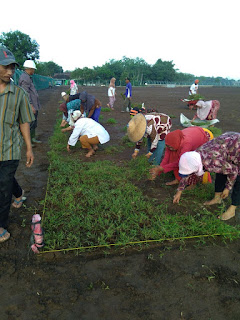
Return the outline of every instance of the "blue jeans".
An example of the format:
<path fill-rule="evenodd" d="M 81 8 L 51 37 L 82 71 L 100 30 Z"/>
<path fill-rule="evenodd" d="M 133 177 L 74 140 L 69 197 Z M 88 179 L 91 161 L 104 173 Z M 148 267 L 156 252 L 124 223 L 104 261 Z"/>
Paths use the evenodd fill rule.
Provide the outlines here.
<path fill-rule="evenodd" d="M 158 143 L 157 148 L 156 148 L 151 156 L 148 160 L 151 163 L 155 165 L 160 165 L 163 155 L 163 154 L 165 147 L 165 140 L 159 140 Z M 151 140 L 149 137 L 147 140 L 147 148 L 148 152 L 150 151 L 151 147 Z"/>
<path fill-rule="evenodd" d="M 0 227 L 6 228 L 7 226 L 8 219 L 12 198 L 13 193 L 15 195 L 14 196 L 18 198 L 22 195 L 22 190 L 14 176 L 18 166 L 19 162 L 19 160 L 10 160 L 8 161 L 0 161 Z"/>

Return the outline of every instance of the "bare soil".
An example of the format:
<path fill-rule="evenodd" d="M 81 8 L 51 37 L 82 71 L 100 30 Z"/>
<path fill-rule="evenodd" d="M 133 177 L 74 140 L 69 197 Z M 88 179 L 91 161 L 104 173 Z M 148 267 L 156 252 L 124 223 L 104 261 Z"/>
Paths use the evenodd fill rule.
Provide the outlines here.
<path fill-rule="evenodd" d="M 67 89 L 63 86 L 39 92 L 42 105 L 37 132 L 43 143 L 34 148 L 35 162 L 32 168 L 26 169 L 24 149 L 22 160 L 17 171 L 17 178 L 28 196 L 24 207 L 20 209 L 11 208 L 9 231 L 11 235 L 10 240 L 2 244 L 0 250 L 0 320 L 51 319 L 70 320 L 74 319 L 89 320 L 126 320 L 176 320 L 180 319 L 191 320 L 240 320 L 240 241 L 225 242 L 221 239 L 210 240 L 201 245 L 196 241 L 187 241 L 184 246 L 176 242 L 169 242 L 140 249 L 136 248 L 120 248 L 108 251 L 96 251 L 79 255 L 75 252 L 65 253 L 52 253 L 36 256 L 29 249 L 30 231 L 30 221 L 33 213 L 42 213 L 48 177 L 48 160 L 47 153 L 49 149 L 48 140 L 53 131 L 56 120 L 60 92 Z M 147 108 L 151 107 L 173 116 L 173 130 L 180 128 L 179 117 L 181 112 L 190 118 L 194 115 L 180 99 L 187 97 L 188 88 L 180 87 L 174 88 L 146 87 L 144 88 L 133 88 L 133 103 L 144 103 Z M 224 131 L 239 131 L 240 119 L 240 88 L 200 87 L 200 92 L 207 100 L 218 99 L 222 105 L 218 115 L 220 122 L 217 126 Z M 129 120 L 129 114 L 120 112 L 123 101 L 120 94 L 125 88 L 117 88 L 117 99 L 114 112 L 102 114 L 104 118 L 103 124 L 109 132 L 111 137 L 110 145 L 116 146 L 124 133 L 123 128 Z M 129 161 L 133 150 L 129 149 L 115 155 L 105 154 L 103 150 L 89 160 L 85 158 L 83 152 L 79 153 L 82 160 L 89 161 L 96 159 L 111 159 L 120 165 L 122 161 Z M 176 187 L 169 187 L 169 191 L 162 191 L 158 186 L 159 181 L 154 184 L 145 181 L 140 185 L 149 197 L 159 195 L 159 200 L 167 192 L 173 195 Z M 106 87 L 89 87 L 84 89 L 95 95 L 105 107 L 108 101 Z M 117 119 L 117 125 L 105 124 L 108 118 Z M 238 223 L 238 217 L 236 217 L 225 223 Z M 174 214 L 174 205 L 170 209 Z"/>

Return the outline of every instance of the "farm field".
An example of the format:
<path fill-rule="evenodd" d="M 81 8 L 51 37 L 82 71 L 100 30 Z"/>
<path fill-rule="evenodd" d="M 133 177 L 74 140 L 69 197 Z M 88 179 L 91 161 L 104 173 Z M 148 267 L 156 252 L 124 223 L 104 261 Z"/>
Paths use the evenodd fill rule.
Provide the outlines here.
<path fill-rule="evenodd" d="M 27 171 L 22 160 L 17 172 L 17 178 L 28 196 L 25 208 L 12 210 L 9 230 L 12 236 L 9 241 L 1 245 L 0 271 L 1 277 L 0 289 L 1 297 L 0 319 L 36 319 L 40 316 L 44 319 L 195 319 L 240 319 L 239 295 L 240 277 L 239 270 L 240 240 L 231 241 L 217 238 L 189 240 L 184 242 L 174 241 L 145 246 L 119 247 L 109 250 L 95 250 L 91 252 L 48 253 L 38 256 L 33 256 L 28 247 L 30 236 L 30 218 L 35 211 L 41 213 L 44 209 L 44 199 L 47 186 L 49 164 L 47 154 L 49 147 L 48 140 L 53 133 L 61 91 L 68 89 L 63 86 L 38 92 L 43 108 L 40 114 L 38 131 L 39 137 L 45 143 L 34 148 L 35 160 L 34 167 Z M 129 114 L 120 112 L 122 100 L 120 93 L 125 91 L 123 87 L 117 89 L 117 99 L 114 111 L 102 113 L 102 123 L 110 133 L 111 141 L 94 157 L 86 159 L 82 151 L 75 150 L 70 156 L 76 161 L 78 157 L 86 164 L 97 161 L 111 160 L 120 166 L 131 161 L 132 147 L 126 147 L 120 152 L 106 152 L 107 148 L 114 150 L 125 133 L 122 129 L 129 122 Z M 133 103 L 145 103 L 146 108 L 155 108 L 159 111 L 172 116 L 173 125 L 172 130 L 180 129 L 179 116 L 181 112 L 190 119 L 194 111 L 188 110 L 186 106 L 180 99 L 187 97 L 188 88 L 149 88 L 133 88 Z M 239 131 L 240 119 L 239 101 L 240 97 L 240 88 L 213 88 L 200 86 L 200 91 L 206 100 L 218 99 L 222 105 L 218 115 L 220 123 L 216 125 L 224 131 Z M 162 177 L 153 183 L 145 179 L 136 183 L 148 198 L 159 198 L 159 203 L 163 197 L 174 195 L 176 187 L 162 188 Z M 87 91 L 101 100 L 104 107 L 107 102 L 107 87 L 87 87 Z M 193 194 L 181 196 L 186 208 L 191 204 Z M 239 222 L 239 216 L 223 223 L 231 227 L 236 226 Z M 168 210 L 172 215 L 178 210 L 176 205 L 168 205 Z M 116 125 L 107 120 L 116 119 Z M 143 147 L 141 154 L 145 151 Z"/>

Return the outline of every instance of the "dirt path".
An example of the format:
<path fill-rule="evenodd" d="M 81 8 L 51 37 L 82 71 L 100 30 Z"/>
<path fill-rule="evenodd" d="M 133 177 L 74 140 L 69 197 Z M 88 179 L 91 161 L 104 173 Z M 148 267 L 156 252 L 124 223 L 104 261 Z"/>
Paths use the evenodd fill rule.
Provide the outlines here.
<path fill-rule="evenodd" d="M 135 248 L 119 248 L 111 254 L 97 252 L 79 255 L 75 253 L 63 254 L 48 254 L 41 256 L 35 256 L 29 252 L 30 220 L 34 210 L 41 213 L 43 205 L 40 201 L 44 199 L 48 174 L 48 140 L 52 133 L 56 118 L 56 112 L 60 98 L 60 93 L 65 88 L 56 88 L 39 92 L 43 108 L 39 118 L 38 134 L 43 143 L 34 149 L 35 161 L 33 168 L 27 170 L 24 165 L 24 155 L 17 172 L 17 178 L 28 196 L 26 207 L 18 210 L 12 208 L 9 230 L 12 236 L 10 240 L 0 246 L 0 320 L 51 319 L 70 320 L 74 319 L 89 320 L 126 320 L 173 320 L 177 319 L 212 320 L 240 319 L 240 268 L 239 264 L 240 252 L 240 240 L 224 244 L 221 240 L 209 241 L 203 245 L 197 242 L 187 242 L 186 246 L 176 243 L 167 243 L 139 251 Z M 189 118 L 193 113 L 178 99 L 185 98 L 186 88 L 134 88 L 134 100 L 174 116 L 173 121 L 173 129 L 179 128 L 179 115 L 182 111 Z M 202 88 L 201 93 L 208 99 L 218 99 L 221 103 L 219 117 L 222 131 L 239 131 L 240 110 L 239 105 L 240 91 L 236 88 Z M 125 88 L 118 88 L 118 98 L 115 112 L 103 116 L 115 118 L 122 128 L 129 120 L 129 115 L 120 111 L 121 101 L 120 94 Z M 103 106 L 107 103 L 106 88 L 88 88 L 88 93 L 93 93 L 102 101 Z M 118 130 L 110 125 L 105 125 L 111 136 L 111 144 L 116 145 L 120 135 Z M 131 159 L 131 153 L 123 153 L 118 160 Z M 101 158 L 108 159 L 109 155 L 101 154 Z"/>

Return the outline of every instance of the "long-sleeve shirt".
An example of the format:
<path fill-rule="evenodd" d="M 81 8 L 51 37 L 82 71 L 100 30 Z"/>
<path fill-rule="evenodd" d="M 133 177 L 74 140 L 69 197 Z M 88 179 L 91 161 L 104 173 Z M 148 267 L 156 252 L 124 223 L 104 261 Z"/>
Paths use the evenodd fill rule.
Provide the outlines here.
<path fill-rule="evenodd" d="M 32 77 L 30 76 L 25 72 L 23 72 L 20 77 L 19 80 L 19 86 L 21 87 L 28 93 L 30 104 L 32 104 L 35 110 L 39 110 L 41 107 L 38 94 L 36 89 L 33 83 Z"/>
<path fill-rule="evenodd" d="M 198 127 L 190 127 L 182 130 L 183 137 L 181 140 L 180 146 L 178 150 L 177 151 L 173 151 L 168 148 L 165 149 L 165 152 L 164 157 L 160 165 L 164 168 L 164 173 L 178 169 L 178 166 L 179 160 L 182 154 L 189 151 L 194 151 L 208 141 L 208 140 L 207 136 L 202 128 Z"/>
<path fill-rule="evenodd" d="M 232 132 L 226 132 L 218 137 L 206 143 L 196 150 L 200 154 L 203 166 L 206 171 L 224 174 L 227 176 L 227 181 L 225 187 L 229 190 L 231 190 L 237 177 L 240 173 L 240 133 Z M 189 186 L 189 180 L 193 174 L 189 176 L 181 179 L 178 190 L 183 191 L 188 184 Z"/>
<path fill-rule="evenodd" d="M 172 124 L 170 117 L 168 115 L 161 113 L 151 114 L 145 115 L 145 117 L 147 121 L 147 125 L 146 132 L 144 136 L 150 139 L 151 143 L 150 152 L 153 153 L 155 149 L 156 150 L 158 143 L 159 140 L 164 140 L 166 136 L 170 131 Z M 139 141 L 136 145 L 136 149 L 140 149 L 141 143 L 143 141 Z"/>
<path fill-rule="evenodd" d="M 108 133 L 102 125 L 90 118 L 80 118 L 80 119 L 76 121 L 74 129 L 69 139 L 68 144 L 72 146 L 75 146 L 80 136 L 87 135 L 89 139 L 90 138 L 94 137 L 98 137 L 100 143 L 103 144 L 109 141 L 110 137 Z"/>
<path fill-rule="evenodd" d="M 126 89 L 124 95 L 127 97 L 125 98 L 130 98 L 132 95 L 132 86 L 130 82 L 129 81 L 126 85 Z"/>

